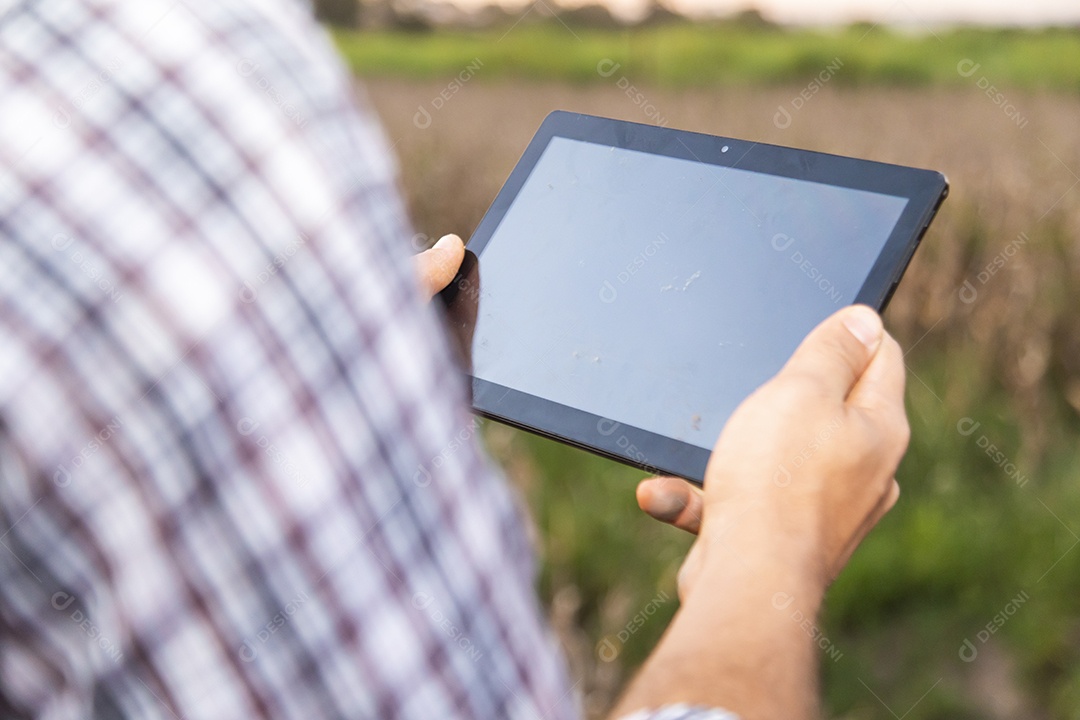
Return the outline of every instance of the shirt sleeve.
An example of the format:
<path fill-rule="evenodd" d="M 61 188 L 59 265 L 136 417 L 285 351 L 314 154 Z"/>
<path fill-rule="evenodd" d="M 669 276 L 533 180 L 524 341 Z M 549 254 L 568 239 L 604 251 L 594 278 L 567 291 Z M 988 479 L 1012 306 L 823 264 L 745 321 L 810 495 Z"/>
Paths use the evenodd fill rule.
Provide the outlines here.
<path fill-rule="evenodd" d="M 619 720 L 739 720 L 738 716 L 727 711 L 715 708 L 696 707 L 680 704 L 667 706 L 652 710 L 643 710 L 624 716 Z"/>
<path fill-rule="evenodd" d="M 99 717 L 173 718 L 571 720 L 580 716 L 567 671 L 534 590 L 534 559 L 513 494 L 485 456 L 435 312 L 418 290 L 408 256 L 411 234 L 387 140 L 370 106 L 301 1 L 233 0 L 226 2 L 40 0 L 14 3 L 0 16 L 0 95 L 4 100 L 0 150 L 0 514 L 0 717 Z"/>

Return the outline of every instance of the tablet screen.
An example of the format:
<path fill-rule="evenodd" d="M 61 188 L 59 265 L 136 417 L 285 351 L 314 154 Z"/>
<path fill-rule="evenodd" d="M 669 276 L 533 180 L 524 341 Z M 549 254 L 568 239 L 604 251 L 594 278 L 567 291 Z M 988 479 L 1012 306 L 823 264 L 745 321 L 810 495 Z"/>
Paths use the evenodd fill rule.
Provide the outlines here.
<path fill-rule="evenodd" d="M 480 257 L 481 297 L 472 348 L 472 374 L 477 378 L 706 449 L 711 449 L 727 419 L 740 402 L 780 369 L 800 341 L 822 318 L 854 300 L 908 202 L 906 198 L 829 185 L 554 136 L 484 248 Z"/>

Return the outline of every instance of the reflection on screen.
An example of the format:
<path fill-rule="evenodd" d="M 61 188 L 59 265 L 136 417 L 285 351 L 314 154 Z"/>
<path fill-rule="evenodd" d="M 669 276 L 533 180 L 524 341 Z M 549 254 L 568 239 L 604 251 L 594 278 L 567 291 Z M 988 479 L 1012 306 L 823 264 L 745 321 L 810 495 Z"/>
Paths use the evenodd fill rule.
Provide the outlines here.
<path fill-rule="evenodd" d="M 807 332 L 833 311 L 853 301 L 908 201 L 903 198 L 746 171 L 554 137 L 480 257 L 483 290 L 473 345 L 473 373 L 475 377 L 710 450 L 731 412 L 750 393 L 777 372 Z"/>

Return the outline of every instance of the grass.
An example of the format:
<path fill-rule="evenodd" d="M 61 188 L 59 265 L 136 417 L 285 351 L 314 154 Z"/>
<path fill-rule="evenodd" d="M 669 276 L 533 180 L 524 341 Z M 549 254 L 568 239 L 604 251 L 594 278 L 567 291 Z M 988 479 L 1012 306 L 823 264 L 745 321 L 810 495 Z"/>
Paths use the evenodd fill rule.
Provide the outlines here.
<path fill-rule="evenodd" d="M 842 655 L 835 662 L 822 655 L 823 687 L 829 716 L 849 720 L 1080 719 L 1080 313 L 1080 136 L 1076 132 L 1080 96 L 1063 79 L 1076 42 L 1074 35 L 958 32 L 955 37 L 910 39 L 874 32 L 859 51 L 884 67 L 924 67 L 917 82 L 880 72 L 876 80 L 826 87 L 782 131 L 770 122 L 778 105 L 789 103 L 807 79 L 769 56 L 784 37 L 803 50 L 821 42 L 821 58 L 832 52 L 821 35 L 799 33 L 729 51 L 746 55 L 762 47 L 755 76 L 708 88 L 641 83 L 649 99 L 677 127 L 930 167 L 949 175 L 953 191 L 920 250 L 885 317 L 906 352 L 912 445 L 897 475 L 904 491 L 899 504 L 870 536 L 828 595 L 823 630 Z M 600 718 L 657 640 L 677 606 L 673 581 L 689 539 L 642 516 L 632 492 L 641 473 L 573 449 L 489 423 L 488 446 L 532 508 L 543 565 L 540 589 L 592 718 Z M 399 154 L 413 220 L 428 235 L 474 227 L 543 116 L 554 107 L 641 120 L 641 108 L 613 83 L 579 79 L 568 68 L 588 66 L 571 51 L 552 54 L 547 73 L 536 57 L 536 83 L 490 77 L 464 85 L 422 130 L 412 125 L 412 115 L 448 85 L 444 70 L 432 71 L 433 47 L 442 47 L 450 65 L 475 56 L 494 72 L 496 51 L 532 57 L 528 40 L 555 42 L 559 30 L 522 27 L 522 44 L 482 54 L 469 36 L 416 37 L 408 75 L 369 77 L 368 88 Z M 971 78 L 955 78 L 956 56 L 982 61 L 980 72 L 1011 84 L 1007 96 L 1031 122 L 1019 129 Z M 660 46 L 683 32 L 708 37 L 719 30 L 674 28 L 641 35 L 632 52 L 643 57 L 650 42 L 667 73 L 694 62 L 687 45 Z M 1031 241 L 966 304 L 957 291 L 1022 231 Z M 993 442 L 1028 481 L 1020 486 L 983 446 Z M 993 621 L 1022 592 L 1029 598 L 998 628 Z M 626 38 L 596 35 L 594 52 L 605 53 Z M 976 644 L 977 658 L 968 663 L 959 655 L 966 639 Z M 702 68 L 722 50 L 698 46 Z M 966 417 L 980 426 L 969 436 L 957 428 Z M 1048 70 L 1039 76 L 1040 63 L 1056 53 Z M 633 619 L 649 607 L 652 613 L 638 626 Z M 405 50 L 398 36 L 379 36 Z"/>
<path fill-rule="evenodd" d="M 597 69 L 599 61 L 609 59 L 621 65 L 618 72 L 636 82 L 675 87 L 741 84 L 807 83 L 831 63 L 842 63 L 833 81 L 845 85 L 966 85 L 984 77 L 995 86 L 1080 92 L 1080 30 L 1055 29 L 1039 31 L 967 29 L 906 34 L 858 25 L 835 31 L 798 30 L 794 31 L 747 27 L 678 25 L 616 31 L 569 29 L 553 20 L 482 32 L 448 31 L 429 33 L 381 32 L 338 32 L 335 40 L 353 70 L 361 76 L 424 79 L 453 77 L 480 61 L 476 74 L 485 78 L 516 77 L 583 83 L 609 82 Z M 964 77 L 957 68 L 964 59 L 980 65 L 974 76 Z"/>

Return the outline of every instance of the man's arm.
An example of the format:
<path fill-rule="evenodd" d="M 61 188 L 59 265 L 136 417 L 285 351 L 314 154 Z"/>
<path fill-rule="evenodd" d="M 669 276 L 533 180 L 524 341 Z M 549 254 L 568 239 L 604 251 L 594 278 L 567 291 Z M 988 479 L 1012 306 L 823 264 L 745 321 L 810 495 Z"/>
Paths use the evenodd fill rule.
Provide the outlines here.
<path fill-rule="evenodd" d="M 629 711 L 679 703 L 729 709 L 747 720 L 762 718 L 802 719 L 816 714 L 816 649 L 812 638 L 801 625 L 802 618 L 811 623 L 816 616 L 822 593 L 820 582 L 775 550 L 767 550 L 769 539 L 748 533 L 719 549 L 718 558 L 703 565 L 674 622 L 617 708 L 616 718 Z"/>
<path fill-rule="evenodd" d="M 647 512 L 699 534 L 678 578 L 682 606 L 662 640 L 618 706 L 615 716 L 677 703 L 729 709 L 747 720 L 812 718 L 817 714 L 816 617 L 826 588 L 867 533 L 895 503 L 899 490 L 892 476 L 907 446 L 909 432 L 903 406 L 904 368 L 900 347 L 884 332 L 879 317 L 866 307 L 846 308 L 821 324 L 806 340 L 780 374 L 742 405 L 722 433 L 707 470 L 704 492 L 697 492 L 670 479 L 647 481 L 639 490 L 639 501 Z"/>
<path fill-rule="evenodd" d="M 810 335 L 780 374 L 742 405 L 725 428 L 709 464 L 704 493 L 672 477 L 644 481 L 637 494 L 643 509 L 657 518 L 699 535 L 679 574 L 679 592 L 683 603 L 671 626 L 616 709 L 615 715 L 679 704 L 731 709 L 747 720 L 778 718 L 799 720 L 817 715 L 817 616 L 826 587 L 871 528 L 896 503 L 899 489 L 892 476 L 906 447 L 909 433 L 903 406 L 904 368 L 899 345 L 883 331 L 880 319 L 871 309 L 847 308 L 827 320 Z M 439 291 L 451 281 L 465 251 L 457 236 L 448 236 L 415 259 L 420 284 L 429 295 Z"/>

